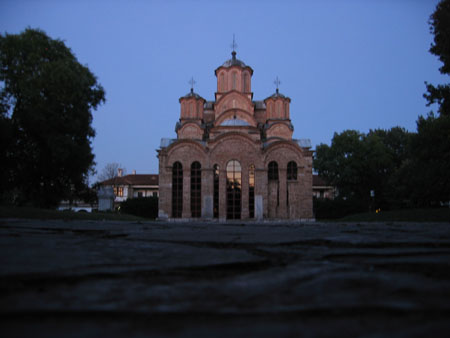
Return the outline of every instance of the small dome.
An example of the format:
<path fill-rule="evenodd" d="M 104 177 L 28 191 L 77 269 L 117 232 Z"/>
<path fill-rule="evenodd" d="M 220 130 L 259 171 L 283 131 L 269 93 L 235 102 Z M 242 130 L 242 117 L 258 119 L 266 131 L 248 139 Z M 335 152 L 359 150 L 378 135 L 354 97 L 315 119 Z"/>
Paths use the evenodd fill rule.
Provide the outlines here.
<path fill-rule="evenodd" d="M 188 98 L 193 97 L 197 99 L 203 99 L 200 95 L 194 92 L 192 88 L 191 87 L 191 91 L 189 93 L 182 97 L 183 98 Z"/>
<path fill-rule="evenodd" d="M 278 92 L 280 91 L 277 89 L 276 88 L 276 93 L 275 93 L 268 98 L 286 98 L 286 96 Z"/>

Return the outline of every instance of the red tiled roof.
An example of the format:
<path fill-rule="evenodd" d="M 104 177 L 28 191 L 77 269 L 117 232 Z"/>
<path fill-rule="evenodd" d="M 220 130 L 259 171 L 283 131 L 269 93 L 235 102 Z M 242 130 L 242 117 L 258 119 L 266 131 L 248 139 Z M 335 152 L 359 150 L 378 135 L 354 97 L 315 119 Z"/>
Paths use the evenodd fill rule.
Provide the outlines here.
<path fill-rule="evenodd" d="M 159 174 L 132 174 L 121 177 L 117 177 L 103 181 L 102 180 L 101 185 L 159 185 Z"/>

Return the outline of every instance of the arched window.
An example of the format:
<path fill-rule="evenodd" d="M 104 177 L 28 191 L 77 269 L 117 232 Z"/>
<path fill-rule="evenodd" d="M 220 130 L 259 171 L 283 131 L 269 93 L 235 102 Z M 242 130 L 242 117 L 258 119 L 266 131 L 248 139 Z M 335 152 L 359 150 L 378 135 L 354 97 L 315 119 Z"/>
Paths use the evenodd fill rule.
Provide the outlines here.
<path fill-rule="evenodd" d="M 237 89 L 237 76 L 236 72 L 233 72 L 232 75 L 232 88 L 233 90 Z"/>
<path fill-rule="evenodd" d="M 276 117 L 276 102 L 271 101 L 269 105 L 270 106 L 270 110 L 269 117 L 271 119 L 275 119 Z"/>
<path fill-rule="evenodd" d="M 226 169 L 227 177 L 227 219 L 240 219 L 241 215 L 241 166 L 239 162 L 235 160 L 232 160 L 228 162 Z"/>
<path fill-rule="evenodd" d="M 201 216 L 201 167 L 200 163 L 196 161 L 192 163 L 191 168 L 191 213 L 193 218 Z"/>
<path fill-rule="evenodd" d="M 290 161 L 287 166 L 287 179 L 290 180 L 297 180 L 297 166 L 296 162 L 292 161 Z"/>
<path fill-rule="evenodd" d="M 249 89 L 249 78 L 248 73 L 244 73 L 243 82 L 243 92 L 247 92 L 251 91 Z"/>
<path fill-rule="evenodd" d="M 214 178 L 213 187 L 214 191 L 213 200 L 213 204 L 214 218 L 218 218 L 219 216 L 219 165 L 215 164 L 213 167 L 214 171 Z"/>
<path fill-rule="evenodd" d="M 223 93 L 226 89 L 225 88 L 225 78 L 224 73 L 221 73 L 220 76 L 220 89 Z"/>
<path fill-rule="evenodd" d="M 180 218 L 182 215 L 183 193 L 183 171 L 182 166 L 180 162 L 175 162 L 172 169 L 172 218 Z"/>
<path fill-rule="evenodd" d="M 194 103 L 192 102 L 190 102 L 189 116 L 191 119 L 194 115 Z"/>
<path fill-rule="evenodd" d="M 200 113 L 201 115 L 202 102 L 200 101 L 198 101 L 197 106 L 196 118 L 200 118 L 201 117 Z"/>
<path fill-rule="evenodd" d="M 250 164 L 249 169 L 249 217 L 254 219 L 255 215 L 255 166 Z"/>
<path fill-rule="evenodd" d="M 268 166 L 268 179 L 271 180 L 278 180 L 278 166 L 277 162 L 273 161 L 271 161 Z"/>

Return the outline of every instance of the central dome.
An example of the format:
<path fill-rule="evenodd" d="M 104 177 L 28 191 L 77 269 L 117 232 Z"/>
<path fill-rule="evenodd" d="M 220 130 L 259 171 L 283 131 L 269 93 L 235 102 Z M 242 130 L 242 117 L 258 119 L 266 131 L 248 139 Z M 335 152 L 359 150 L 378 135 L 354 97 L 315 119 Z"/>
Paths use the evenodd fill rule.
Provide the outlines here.
<path fill-rule="evenodd" d="M 242 61 L 236 58 L 236 53 L 234 50 L 232 53 L 232 59 L 230 59 L 225 62 L 224 62 L 222 66 L 224 67 L 239 66 L 244 68 L 247 67 L 245 63 Z"/>

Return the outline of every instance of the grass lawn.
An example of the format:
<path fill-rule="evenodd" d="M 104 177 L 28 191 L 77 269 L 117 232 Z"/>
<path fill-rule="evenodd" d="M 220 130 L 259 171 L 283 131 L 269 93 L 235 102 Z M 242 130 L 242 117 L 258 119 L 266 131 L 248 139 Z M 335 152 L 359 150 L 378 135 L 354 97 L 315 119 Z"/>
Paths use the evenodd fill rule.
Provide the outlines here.
<path fill-rule="evenodd" d="M 14 218 L 37 219 L 51 219 L 74 220 L 105 220 L 128 221 L 146 220 L 143 218 L 131 215 L 114 213 L 92 212 L 94 213 L 66 211 L 61 211 L 49 209 L 43 209 L 27 207 L 12 207 L 0 206 L 0 218 Z"/>
<path fill-rule="evenodd" d="M 435 209 L 411 209 L 388 211 L 382 211 L 378 213 L 365 213 L 350 215 L 340 219 L 338 221 L 359 222 L 393 221 L 418 222 L 450 222 L 450 208 L 437 208 Z"/>

